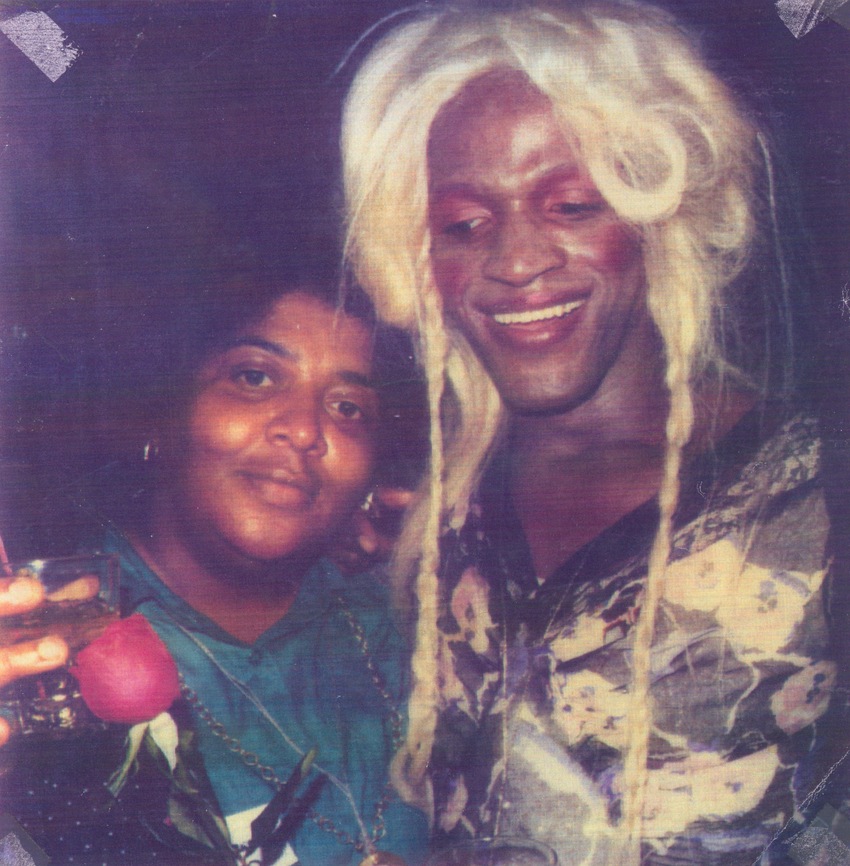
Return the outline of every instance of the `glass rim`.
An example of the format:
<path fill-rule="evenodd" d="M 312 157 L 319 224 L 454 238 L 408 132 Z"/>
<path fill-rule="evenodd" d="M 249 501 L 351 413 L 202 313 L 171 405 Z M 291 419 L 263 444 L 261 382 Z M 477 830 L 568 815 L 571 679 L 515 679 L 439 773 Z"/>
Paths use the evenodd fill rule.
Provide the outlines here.
<path fill-rule="evenodd" d="M 119 558 L 115 553 L 94 552 L 90 553 L 71 554 L 56 556 L 33 556 L 22 558 L 10 559 L 7 563 L 3 563 L 0 567 L 20 567 L 30 565 L 53 563 L 61 564 L 95 560 L 112 561 L 117 563 Z"/>
<path fill-rule="evenodd" d="M 92 552 L 57 556 L 34 557 L 12 560 L 0 564 L 0 578 L 9 579 L 24 577 L 40 582 L 46 587 L 50 586 L 52 571 L 67 568 L 79 568 L 81 572 L 87 564 L 100 584 L 96 596 L 107 603 L 110 609 L 118 609 L 120 584 L 120 559 L 117 553 Z M 60 585 L 70 582 L 74 579 L 73 573 L 68 573 L 68 580 L 63 580 Z M 46 597 L 45 602 L 51 604 L 50 599 Z"/>

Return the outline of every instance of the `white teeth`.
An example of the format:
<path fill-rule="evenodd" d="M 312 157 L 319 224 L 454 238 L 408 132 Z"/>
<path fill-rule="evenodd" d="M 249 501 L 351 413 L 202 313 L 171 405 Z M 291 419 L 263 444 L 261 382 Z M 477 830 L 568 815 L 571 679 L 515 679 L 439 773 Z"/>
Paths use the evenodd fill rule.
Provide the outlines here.
<path fill-rule="evenodd" d="M 526 324 L 564 317 L 579 307 L 584 303 L 584 299 L 576 301 L 568 302 L 537 310 L 524 311 L 513 313 L 497 313 L 492 316 L 496 322 L 503 325 Z"/>

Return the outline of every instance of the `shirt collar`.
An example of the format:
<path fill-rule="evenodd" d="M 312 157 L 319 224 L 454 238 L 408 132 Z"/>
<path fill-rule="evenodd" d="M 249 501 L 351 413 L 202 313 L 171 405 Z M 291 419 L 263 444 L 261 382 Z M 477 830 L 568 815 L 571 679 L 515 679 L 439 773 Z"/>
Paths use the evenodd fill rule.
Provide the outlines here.
<path fill-rule="evenodd" d="M 127 537 L 113 527 L 108 530 L 103 546 L 104 552 L 119 554 L 121 564 L 121 611 L 125 616 L 146 602 L 152 602 L 165 611 L 169 617 L 190 630 L 212 635 L 225 642 L 241 643 L 212 620 L 195 609 L 163 583 L 135 549 Z M 313 621 L 326 615 L 336 596 L 343 588 L 343 578 L 336 566 L 327 559 L 320 559 L 306 573 L 292 606 L 286 614 L 258 638 L 255 645 L 298 631 Z"/>

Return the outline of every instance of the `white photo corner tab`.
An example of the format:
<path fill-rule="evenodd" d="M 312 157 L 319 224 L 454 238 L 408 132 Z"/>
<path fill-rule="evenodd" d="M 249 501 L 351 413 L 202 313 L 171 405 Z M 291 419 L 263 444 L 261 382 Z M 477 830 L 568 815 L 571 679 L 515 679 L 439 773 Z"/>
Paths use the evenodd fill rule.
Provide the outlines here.
<path fill-rule="evenodd" d="M 59 26 L 46 13 L 38 11 L 25 11 L 0 19 L 0 31 L 53 82 L 57 81 L 75 61 L 80 53 L 80 49 L 71 42 Z"/>

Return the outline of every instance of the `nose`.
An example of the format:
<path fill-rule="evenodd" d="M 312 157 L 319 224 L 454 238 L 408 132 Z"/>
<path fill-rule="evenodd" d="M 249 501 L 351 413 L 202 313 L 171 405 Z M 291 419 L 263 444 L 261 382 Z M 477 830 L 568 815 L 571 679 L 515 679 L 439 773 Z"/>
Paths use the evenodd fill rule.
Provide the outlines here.
<path fill-rule="evenodd" d="M 566 251 L 550 235 L 545 225 L 541 225 L 531 214 L 520 212 L 509 212 L 503 216 L 492 235 L 491 248 L 485 260 L 483 270 L 485 276 L 498 282 L 517 287 L 528 285 L 547 272 L 563 267 L 567 261 Z"/>
<path fill-rule="evenodd" d="M 290 392 L 284 395 L 273 409 L 273 413 L 268 422 L 267 435 L 274 444 L 288 443 L 295 450 L 313 456 L 324 456 L 327 452 L 327 446 L 321 421 L 321 407 L 318 401 L 307 395 L 299 395 Z"/>

